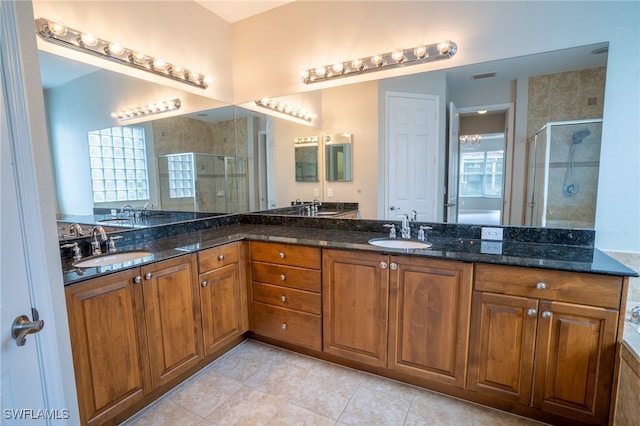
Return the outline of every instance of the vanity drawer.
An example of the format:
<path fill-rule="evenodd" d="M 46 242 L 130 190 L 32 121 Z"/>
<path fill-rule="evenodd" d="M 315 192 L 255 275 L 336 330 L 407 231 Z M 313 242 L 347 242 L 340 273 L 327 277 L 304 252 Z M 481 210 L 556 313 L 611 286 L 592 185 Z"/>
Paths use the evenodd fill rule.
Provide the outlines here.
<path fill-rule="evenodd" d="M 620 277 L 581 273 L 547 270 L 512 266 L 477 264 L 475 270 L 475 290 L 541 299 L 598 306 L 615 309 L 619 309 L 622 287 L 622 281 Z"/>
<path fill-rule="evenodd" d="M 277 307 L 256 302 L 254 302 L 253 307 L 255 322 L 255 333 L 266 337 L 270 337 L 281 341 L 311 348 L 320 351 L 322 348 L 322 330 L 321 326 L 322 322 L 320 316 Z"/>
<path fill-rule="evenodd" d="M 253 282 L 253 299 L 254 301 L 305 312 L 318 315 L 321 315 L 321 295 L 318 293 L 314 293 L 306 291 L 296 290 L 290 288 L 279 286 Z"/>
<path fill-rule="evenodd" d="M 238 262 L 238 243 L 232 243 L 221 246 L 201 251 L 198 253 L 199 267 L 199 273 L 203 273 L 234 263 Z"/>
<path fill-rule="evenodd" d="M 251 255 L 252 261 L 257 261 L 281 264 L 306 268 L 321 269 L 321 254 L 319 248 L 308 247 L 288 244 L 259 242 L 254 242 L 251 242 Z"/>
<path fill-rule="evenodd" d="M 315 292 L 321 292 L 321 274 L 320 270 L 313 270 L 267 263 L 256 262 L 252 262 L 252 281 L 256 281 L 264 283 L 271 284 Z"/>

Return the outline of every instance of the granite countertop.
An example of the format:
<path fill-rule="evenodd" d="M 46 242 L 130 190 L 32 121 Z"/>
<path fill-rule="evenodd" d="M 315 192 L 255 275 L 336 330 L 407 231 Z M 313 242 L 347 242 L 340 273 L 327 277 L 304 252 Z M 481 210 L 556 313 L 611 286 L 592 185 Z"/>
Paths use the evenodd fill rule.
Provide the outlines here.
<path fill-rule="evenodd" d="M 156 239 L 147 238 L 117 246 L 119 251 L 138 250 L 148 250 L 153 254 L 137 260 L 109 266 L 77 269 L 73 265 L 73 260 L 68 257 L 63 257 L 64 285 L 70 284 L 110 273 L 166 259 L 236 241 L 247 240 L 267 241 L 319 247 L 358 250 L 396 255 L 416 256 L 473 262 L 531 267 L 577 272 L 606 274 L 620 276 L 637 276 L 636 272 L 593 247 L 503 241 L 501 245 L 501 254 L 486 253 L 482 240 L 467 238 L 428 237 L 428 241 L 434 245 L 430 248 L 413 250 L 381 248 L 368 244 L 368 239 L 385 237 L 389 234 L 382 233 L 289 226 L 279 226 L 260 224 L 232 224 L 227 226 L 223 226 Z"/>

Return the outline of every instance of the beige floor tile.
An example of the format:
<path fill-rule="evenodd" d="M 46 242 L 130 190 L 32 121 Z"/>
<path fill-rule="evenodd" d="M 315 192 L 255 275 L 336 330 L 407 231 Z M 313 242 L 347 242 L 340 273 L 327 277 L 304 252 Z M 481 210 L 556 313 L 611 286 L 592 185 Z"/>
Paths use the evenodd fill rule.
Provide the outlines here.
<path fill-rule="evenodd" d="M 276 414 L 285 401 L 278 397 L 264 393 L 246 386 L 242 388 L 214 410 L 206 419 L 215 425 L 237 425 L 241 426 L 256 425 L 266 425 L 269 420 Z"/>
<path fill-rule="evenodd" d="M 403 425 L 410 403 L 407 399 L 395 397 L 387 393 L 367 388 L 360 386 L 347 405 L 344 411 L 340 417 L 338 422 L 350 425 Z"/>
<path fill-rule="evenodd" d="M 282 360 L 286 362 L 297 366 L 311 370 L 311 369 L 318 368 L 327 363 L 325 362 L 308 356 L 285 350 L 283 350 L 279 356 L 278 359 Z"/>
<path fill-rule="evenodd" d="M 201 417 L 207 417 L 213 410 L 241 388 L 243 384 L 235 380 L 230 379 L 220 375 L 209 368 L 202 371 L 195 377 L 180 385 L 170 396 L 171 401 L 195 413 Z"/>
<path fill-rule="evenodd" d="M 298 388 L 304 384 L 306 379 L 309 374 L 309 370 L 286 362 L 278 358 L 273 360 L 266 365 L 258 372 L 245 382 L 245 384 L 262 392 L 280 396 L 290 396 L 294 394 Z"/>
<path fill-rule="evenodd" d="M 277 426 L 332 426 L 336 423 L 334 420 L 311 411 L 294 405 L 289 403 L 285 403 L 269 422 L 268 425 Z"/>
<path fill-rule="evenodd" d="M 365 374 L 360 386 L 386 393 L 411 401 L 416 393 L 416 388 L 406 384 L 371 374 Z"/>
<path fill-rule="evenodd" d="M 193 426 L 197 425 L 202 421 L 201 417 L 167 399 L 162 399 L 127 421 L 123 425 L 130 426 L 173 426 L 177 425 L 186 426 Z"/>
<path fill-rule="evenodd" d="M 226 354 L 212 364 L 210 368 L 218 374 L 241 382 L 245 382 L 264 367 L 268 363 L 279 356 L 279 351 L 273 347 L 252 341 L 246 341 L 231 352 Z"/>

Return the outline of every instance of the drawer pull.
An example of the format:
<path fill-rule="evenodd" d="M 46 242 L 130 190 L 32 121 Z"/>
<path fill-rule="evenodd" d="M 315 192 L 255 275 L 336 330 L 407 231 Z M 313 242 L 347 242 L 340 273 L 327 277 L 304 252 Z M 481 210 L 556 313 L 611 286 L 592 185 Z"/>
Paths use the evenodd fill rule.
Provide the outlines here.
<path fill-rule="evenodd" d="M 386 269 L 388 266 L 387 262 L 380 262 L 380 268 L 382 269 Z"/>
<path fill-rule="evenodd" d="M 145 275 L 145 279 L 148 280 L 150 280 L 152 278 L 152 274 L 151 272 L 147 272 Z"/>
<path fill-rule="evenodd" d="M 280 277 L 283 282 L 286 278 L 286 275 L 285 274 L 281 274 Z"/>
<path fill-rule="evenodd" d="M 142 282 L 142 277 L 138 275 L 138 277 L 137 275 L 134 279 L 134 282 L 138 284 Z"/>
<path fill-rule="evenodd" d="M 288 324 L 285 323 L 281 324 L 280 328 L 283 330 L 286 330 L 287 329 L 287 325 Z"/>
<path fill-rule="evenodd" d="M 286 255 L 285 254 L 284 252 L 280 252 L 279 255 L 280 258 L 284 259 Z"/>
<path fill-rule="evenodd" d="M 220 261 L 223 261 L 225 257 L 224 254 L 220 254 L 218 257 L 219 262 Z"/>
<path fill-rule="evenodd" d="M 542 317 L 545 318 L 551 318 L 552 314 L 550 311 L 545 311 L 542 313 Z"/>
<path fill-rule="evenodd" d="M 390 269 L 395 271 L 396 269 L 397 271 L 398 265 L 398 264 L 394 262 L 393 261 L 390 265 Z"/>
<path fill-rule="evenodd" d="M 544 282 L 539 282 L 536 284 L 536 288 L 540 290 L 542 290 L 546 289 L 546 283 Z"/>
<path fill-rule="evenodd" d="M 208 283 L 208 281 L 204 280 L 203 282 L 202 280 L 201 286 L 203 287 L 207 287 Z"/>
<path fill-rule="evenodd" d="M 281 301 L 284 302 L 286 302 L 287 298 L 285 295 L 282 295 L 281 297 Z"/>
<path fill-rule="evenodd" d="M 531 317 L 535 317 L 537 314 L 537 310 L 532 308 L 531 308 L 527 310 L 527 315 Z"/>

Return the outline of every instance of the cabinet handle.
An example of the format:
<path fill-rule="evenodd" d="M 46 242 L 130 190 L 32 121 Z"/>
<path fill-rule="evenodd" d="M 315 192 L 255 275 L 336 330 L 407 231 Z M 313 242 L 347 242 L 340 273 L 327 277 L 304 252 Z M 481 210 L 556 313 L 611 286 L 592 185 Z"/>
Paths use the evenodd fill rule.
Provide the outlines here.
<path fill-rule="evenodd" d="M 283 282 L 286 278 L 286 275 L 285 274 L 281 274 L 280 277 Z"/>
<path fill-rule="evenodd" d="M 545 311 L 542 313 L 542 317 L 545 318 L 551 318 L 552 314 L 550 311 Z"/>
<path fill-rule="evenodd" d="M 287 329 L 287 325 L 288 324 L 285 323 L 281 324 L 280 328 L 283 330 L 286 330 Z"/>
<path fill-rule="evenodd" d="M 398 264 L 394 262 L 393 261 L 390 265 L 390 269 L 393 270 L 397 270 L 398 266 Z"/>
<path fill-rule="evenodd" d="M 225 257 L 224 254 L 220 254 L 218 257 L 219 262 L 220 261 L 223 261 Z"/>
<path fill-rule="evenodd" d="M 138 276 L 135 277 L 134 280 L 135 283 L 138 284 L 142 282 L 142 277 L 138 275 Z"/>
<path fill-rule="evenodd" d="M 279 257 L 283 259 L 284 259 L 286 255 L 285 254 L 284 252 L 279 252 Z"/>
<path fill-rule="evenodd" d="M 202 280 L 201 286 L 203 287 L 207 287 L 208 283 L 207 279 L 206 281 L 205 279 L 203 282 Z"/>
<path fill-rule="evenodd" d="M 542 290 L 546 289 L 546 283 L 541 281 L 536 284 L 536 288 L 540 290 Z"/>
<path fill-rule="evenodd" d="M 152 274 L 151 272 L 147 272 L 145 275 L 145 279 L 148 280 L 150 280 L 152 278 Z"/>
<path fill-rule="evenodd" d="M 387 262 L 380 262 L 380 265 L 381 269 L 386 269 L 388 265 Z"/>
<path fill-rule="evenodd" d="M 285 295 L 282 295 L 281 297 L 281 301 L 284 302 L 286 302 L 287 298 Z"/>
<path fill-rule="evenodd" d="M 527 315 L 531 317 L 535 317 L 537 314 L 537 310 L 532 308 L 531 308 L 527 310 Z"/>

